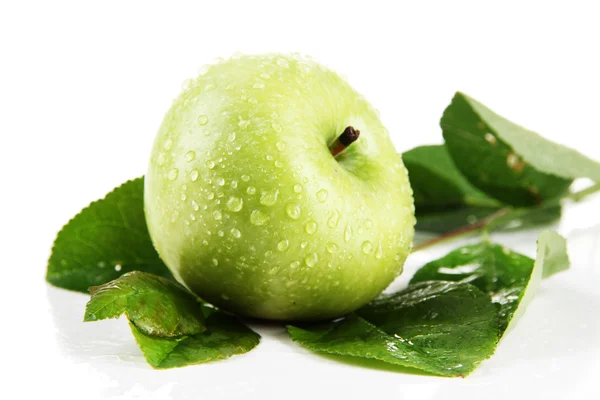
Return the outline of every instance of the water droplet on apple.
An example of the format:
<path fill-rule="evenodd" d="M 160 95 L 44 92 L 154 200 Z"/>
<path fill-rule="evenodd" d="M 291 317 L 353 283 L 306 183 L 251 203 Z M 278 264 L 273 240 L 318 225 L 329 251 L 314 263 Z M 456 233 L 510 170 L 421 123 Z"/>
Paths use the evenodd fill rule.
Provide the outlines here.
<path fill-rule="evenodd" d="M 318 255 L 316 253 L 312 253 L 308 255 L 304 258 L 304 260 L 305 264 L 309 267 L 313 267 L 318 263 L 319 259 Z"/>
<path fill-rule="evenodd" d="M 281 161 L 277 160 L 278 161 L 274 161 L 276 162 L 274 163 L 277 168 L 281 168 L 283 167 L 283 163 Z"/>
<path fill-rule="evenodd" d="M 202 114 L 197 119 L 200 126 L 203 126 L 207 124 L 208 122 L 208 117 L 206 115 Z"/>
<path fill-rule="evenodd" d="M 246 191 L 247 191 L 248 194 L 252 195 L 256 193 L 256 188 L 252 186 L 249 186 Z"/>
<path fill-rule="evenodd" d="M 269 161 L 272 161 L 273 160 L 273 156 L 269 154 L 267 154 L 265 158 Z"/>
<path fill-rule="evenodd" d="M 255 210 L 251 212 L 250 221 L 253 225 L 260 226 L 264 225 L 268 221 L 270 217 L 266 214 L 259 210 Z"/>
<path fill-rule="evenodd" d="M 217 259 L 215 257 L 214 259 L 213 257 L 212 262 L 214 266 L 218 266 L 219 263 Z"/>
<path fill-rule="evenodd" d="M 210 131 L 210 130 L 205 128 L 204 130 L 203 128 L 203 133 L 205 136 L 209 136 L 211 132 Z"/>
<path fill-rule="evenodd" d="M 161 152 L 158 156 L 157 159 L 157 163 L 160 167 L 161 166 L 165 163 L 165 154 Z"/>
<path fill-rule="evenodd" d="M 401 256 L 397 254 L 397 255 L 394 256 L 394 260 L 396 261 L 400 261 L 401 260 Z"/>
<path fill-rule="evenodd" d="M 305 247 L 309 244 L 307 243 L 309 242 L 303 241 L 300 246 L 302 249 L 307 248 Z"/>
<path fill-rule="evenodd" d="M 187 199 L 187 195 L 184 193 L 183 192 L 180 196 L 181 200 L 184 201 Z"/>
<path fill-rule="evenodd" d="M 365 220 L 365 226 L 367 229 L 371 229 L 373 224 L 371 220 L 370 219 L 366 219 L 368 220 Z"/>
<path fill-rule="evenodd" d="M 320 189 L 316 194 L 318 201 L 322 203 L 326 201 L 328 195 L 328 191 L 325 189 Z"/>
<path fill-rule="evenodd" d="M 303 189 L 301 185 L 299 184 L 295 184 L 293 188 L 293 189 L 295 193 L 299 193 L 302 192 Z"/>
<path fill-rule="evenodd" d="M 248 175 L 242 175 L 241 178 L 244 182 L 248 182 L 250 178 Z"/>
<path fill-rule="evenodd" d="M 282 240 L 277 244 L 277 246 L 278 250 L 282 252 L 287 250 L 289 247 L 289 241 L 286 239 Z"/>
<path fill-rule="evenodd" d="M 199 210 L 199 206 L 197 202 L 194 200 L 192 200 L 191 203 L 193 210 L 197 211 Z"/>
<path fill-rule="evenodd" d="M 198 170 L 194 169 L 190 172 L 190 177 L 191 181 L 196 181 L 198 178 L 199 174 Z"/>
<path fill-rule="evenodd" d="M 265 84 L 261 82 L 257 82 L 253 84 L 253 88 L 259 89 L 263 89 L 265 85 L 263 85 Z"/>
<path fill-rule="evenodd" d="M 329 242 L 326 246 L 326 251 L 331 254 L 337 252 L 338 248 L 338 247 L 335 243 Z"/>
<path fill-rule="evenodd" d="M 291 262 L 289 266 L 290 266 L 290 268 L 294 269 L 298 267 L 299 265 L 300 267 L 300 262 L 298 261 L 294 261 L 292 262 Z"/>
<path fill-rule="evenodd" d="M 276 131 L 274 132 L 281 133 L 283 129 L 282 129 L 281 125 L 280 125 L 277 123 L 272 123 L 272 128 Z"/>
<path fill-rule="evenodd" d="M 329 218 L 327 223 L 329 228 L 336 228 L 339 222 L 340 214 L 340 212 L 336 209 L 334 210 L 333 210 L 330 217 Z"/>
<path fill-rule="evenodd" d="M 243 200 L 240 198 L 233 196 L 232 195 L 227 202 L 227 207 L 230 211 L 234 212 L 238 212 L 242 209 L 243 205 Z"/>
<path fill-rule="evenodd" d="M 285 68 L 289 68 L 289 62 L 286 60 L 282 58 L 278 58 L 276 62 L 278 66 Z"/>
<path fill-rule="evenodd" d="M 173 223 L 177 221 L 179 217 L 180 214 L 179 213 L 177 210 L 174 210 L 171 216 L 170 222 L 171 221 Z"/>
<path fill-rule="evenodd" d="M 190 162 L 194 159 L 196 155 L 194 151 L 188 151 L 185 156 L 185 161 Z"/>
<path fill-rule="evenodd" d="M 344 234 L 344 238 L 347 243 L 351 238 L 352 236 L 352 228 L 350 224 L 348 224 L 345 229 Z"/>
<path fill-rule="evenodd" d="M 375 253 L 375 258 L 377 259 L 381 259 L 383 255 L 383 251 L 381 241 L 379 241 L 378 246 Z"/>
<path fill-rule="evenodd" d="M 221 220 L 222 216 L 222 214 L 219 210 L 213 212 L 213 216 L 215 220 Z"/>
<path fill-rule="evenodd" d="M 206 166 L 210 169 L 214 169 L 215 166 L 215 162 L 211 160 L 209 160 L 206 162 Z"/>
<path fill-rule="evenodd" d="M 271 206 L 275 204 L 277 201 L 279 193 L 279 189 L 274 189 L 267 191 L 262 193 L 262 194 L 260 198 L 260 204 L 267 206 Z"/>
<path fill-rule="evenodd" d="M 206 196 L 208 200 L 210 200 L 214 199 L 215 195 L 215 193 L 213 192 L 208 192 Z"/>
<path fill-rule="evenodd" d="M 317 230 L 318 225 L 317 225 L 316 221 L 312 220 L 311 220 L 307 222 L 305 226 L 305 231 L 309 234 L 314 234 Z"/>
<path fill-rule="evenodd" d="M 233 237 L 236 238 L 236 239 L 241 237 L 241 233 L 238 229 L 234 228 L 232 228 L 230 232 Z"/>
<path fill-rule="evenodd" d="M 372 253 L 373 249 L 373 246 L 371 242 L 367 240 L 362 243 L 362 249 L 363 253 L 367 254 L 367 255 Z"/>
<path fill-rule="evenodd" d="M 235 132 L 231 132 L 228 136 L 229 143 L 230 142 L 231 142 L 235 141 L 236 137 L 236 133 Z"/>
<path fill-rule="evenodd" d="M 219 237 L 223 237 L 224 236 L 224 232 L 221 230 L 220 229 L 217 233 L 217 234 Z"/>
<path fill-rule="evenodd" d="M 189 217 L 191 221 L 195 221 L 196 220 L 196 216 L 194 214 L 190 214 Z"/>
<path fill-rule="evenodd" d="M 237 189 L 238 184 L 239 183 L 235 180 L 233 180 L 230 184 L 231 187 L 235 189 L 236 187 Z"/>
<path fill-rule="evenodd" d="M 285 208 L 286 212 L 286 213 L 290 218 L 295 220 L 300 218 L 301 214 L 301 208 L 299 204 L 292 202 L 293 203 L 288 203 Z"/>
<path fill-rule="evenodd" d="M 164 142 L 163 147 L 164 149 L 168 151 L 169 150 L 173 147 L 172 146 L 173 143 L 171 139 L 168 139 Z"/>
<path fill-rule="evenodd" d="M 167 176 L 169 180 L 174 181 L 177 177 L 179 172 L 177 168 L 176 168 L 169 170 L 168 176 Z"/>
<path fill-rule="evenodd" d="M 217 184 L 220 186 L 224 186 L 225 182 L 226 181 L 222 178 L 218 178 L 217 180 Z"/>
<path fill-rule="evenodd" d="M 281 152 L 284 152 L 286 147 L 285 143 L 281 142 L 277 142 L 276 145 L 277 149 Z"/>

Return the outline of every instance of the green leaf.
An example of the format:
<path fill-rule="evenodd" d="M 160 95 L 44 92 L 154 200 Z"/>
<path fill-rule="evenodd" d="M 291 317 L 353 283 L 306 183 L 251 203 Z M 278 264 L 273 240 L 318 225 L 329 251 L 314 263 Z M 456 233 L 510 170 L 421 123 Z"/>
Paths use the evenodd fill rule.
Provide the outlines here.
<path fill-rule="evenodd" d="M 461 93 L 456 93 L 451 103 L 446 109 L 440 122 L 447 148 L 456 165 L 472 184 L 486 193 L 508 204 L 520 206 L 539 204 L 546 200 L 564 195 L 574 178 L 585 177 L 600 180 L 600 165 L 592 160 L 573 150 L 552 142 L 499 116 L 477 101 Z"/>
<path fill-rule="evenodd" d="M 554 231 L 548 230 L 543 230 L 538 239 L 537 244 L 538 248 L 537 253 L 536 263 L 543 266 L 542 278 L 547 278 L 557 273 L 568 269 L 570 265 L 570 261 L 568 256 L 566 239 Z"/>
<path fill-rule="evenodd" d="M 418 208 L 416 214 L 416 224 L 415 229 L 418 231 L 441 233 L 446 233 L 454 230 L 472 225 L 477 223 L 496 212 L 499 209 L 482 207 L 463 207 L 465 208 L 451 209 L 440 211 L 436 211 L 420 213 Z"/>
<path fill-rule="evenodd" d="M 201 303 L 181 286 L 171 280 L 144 272 L 134 271 L 123 275 L 117 279 L 100 286 L 90 287 L 91 298 L 86 307 L 84 321 L 95 321 L 110 318 L 117 318 L 124 313 L 132 324 L 134 324 L 141 333 L 161 337 L 171 337 L 196 334 L 205 330 L 204 319 Z"/>
<path fill-rule="evenodd" d="M 288 326 L 288 330 L 293 340 L 314 351 L 325 353 L 375 359 L 394 364 L 417 369 L 444 376 L 463 376 L 471 372 L 482 361 L 491 356 L 498 340 L 496 309 L 485 294 L 470 284 L 438 281 L 421 283 L 409 286 L 406 290 L 390 295 L 385 295 L 343 320 L 324 324 L 300 327 Z"/>
<path fill-rule="evenodd" d="M 159 369 L 173 368 L 225 359 L 234 355 L 246 353 L 258 345 L 260 340 L 260 336 L 235 318 L 220 311 L 205 307 L 207 330 L 203 333 L 175 338 L 162 338 L 145 334 L 137 328 L 134 324 L 130 324 L 134 336 L 148 363 L 153 367 Z"/>
<path fill-rule="evenodd" d="M 516 314 L 523 312 L 527 304 L 523 300 L 526 291 L 534 292 L 545 265 L 547 269 L 546 275 L 568 268 L 568 261 L 564 239 L 559 235 L 551 231 L 543 231 L 538 242 L 538 258 L 536 262 L 530 258 L 512 251 L 500 245 L 484 242 L 459 248 L 439 259 L 431 262 L 419 269 L 411 280 L 411 284 L 433 280 L 467 282 L 487 293 L 498 306 L 499 324 L 499 330 L 502 334 Z"/>
<path fill-rule="evenodd" d="M 46 280 L 56 286 L 87 293 L 88 287 L 102 284 L 115 279 L 127 272 L 138 270 L 166 277 L 172 276 L 159 257 L 152 244 L 148 231 L 144 214 L 143 197 L 144 178 L 139 178 L 128 182 L 117 188 L 103 199 L 92 203 L 71 220 L 57 235 L 49 261 Z"/>
<path fill-rule="evenodd" d="M 512 318 L 509 322 L 506 332 L 510 331 L 515 325 L 518 320 L 524 313 L 527 307 L 534 297 L 540 282 L 542 278 L 548 277 L 569 268 L 570 264 L 566 247 L 566 241 L 562 236 L 555 232 L 550 230 L 545 230 L 540 233 L 537 242 L 537 254 L 530 280 L 520 294 L 519 304 Z"/>
<path fill-rule="evenodd" d="M 460 172 L 456 167 L 444 145 L 432 145 L 428 146 L 421 146 L 404 153 L 402 157 L 405 165 L 409 173 L 410 183 L 413 190 L 415 205 L 417 213 L 423 213 L 467 206 L 498 208 L 501 204 L 474 187 Z"/>

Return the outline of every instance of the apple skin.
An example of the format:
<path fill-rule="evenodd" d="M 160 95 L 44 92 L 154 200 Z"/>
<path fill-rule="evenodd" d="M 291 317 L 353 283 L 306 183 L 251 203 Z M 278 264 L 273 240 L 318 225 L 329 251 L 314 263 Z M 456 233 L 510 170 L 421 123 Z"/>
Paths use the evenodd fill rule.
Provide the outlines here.
<path fill-rule="evenodd" d="M 415 218 L 412 191 L 405 168 L 376 112 L 367 101 L 335 73 L 309 59 L 298 56 L 269 54 L 257 56 L 239 56 L 208 67 L 197 79 L 189 81 L 164 118 L 154 144 L 145 183 L 145 209 L 149 230 L 157 251 L 178 280 L 201 298 L 219 307 L 244 316 L 291 321 L 321 320 L 341 316 L 366 304 L 382 291 L 401 273 L 413 239 Z M 334 159 L 328 147 L 349 125 L 361 131 L 359 139 Z"/>

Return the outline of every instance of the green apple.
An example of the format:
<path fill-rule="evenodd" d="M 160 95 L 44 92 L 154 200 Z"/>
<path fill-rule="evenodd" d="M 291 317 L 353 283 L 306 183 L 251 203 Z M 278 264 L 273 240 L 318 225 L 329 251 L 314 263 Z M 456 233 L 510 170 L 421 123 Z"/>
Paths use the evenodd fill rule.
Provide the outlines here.
<path fill-rule="evenodd" d="M 317 320 L 341 316 L 367 303 L 383 290 L 400 274 L 411 247 L 415 223 L 412 193 L 405 168 L 374 108 L 344 80 L 335 73 L 308 58 L 271 54 L 235 57 L 205 69 L 197 79 L 188 81 L 183 92 L 175 101 L 163 121 L 155 141 L 145 182 L 145 204 L 148 227 L 157 251 L 178 280 L 200 297 L 217 306 L 244 316 L 283 320 Z M 359 138 L 334 157 L 340 149 L 332 144 L 349 126 L 361 132 Z"/>

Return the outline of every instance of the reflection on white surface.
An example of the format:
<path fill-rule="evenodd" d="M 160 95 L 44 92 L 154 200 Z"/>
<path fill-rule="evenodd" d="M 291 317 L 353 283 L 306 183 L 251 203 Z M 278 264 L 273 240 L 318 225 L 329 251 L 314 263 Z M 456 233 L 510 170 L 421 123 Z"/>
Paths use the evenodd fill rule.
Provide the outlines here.
<path fill-rule="evenodd" d="M 48 299 L 56 329 L 58 346 L 66 358 L 89 371 L 97 384 L 94 391 L 109 398 L 173 399 L 200 398 L 214 399 L 225 398 L 305 398 L 319 392 L 319 398 L 369 398 L 375 390 L 399 399 L 503 398 L 511 396 L 538 398 L 562 398 L 578 393 L 590 393 L 594 386 L 581 372 L 589 369 L 597 371 L 600 354 L 600 295 L 597 287 L 600 259 L 599 245 L 600 225 L 573 230 L 568 235 L 572 269 L 543 281 L 535 299 L 515 329 L 504 338 L 495 355 L 466 379 L 451 379 L 398 373 L 388 369 L 366 368 L 311 354 L 290 341 L 283 327 L 276 324 L 253 326 L 262 336 L 261 344 L 252 352 L 223 361 L 178 369 L 157 371 L 147 365 L 137 347 L 124 319 L 87 323 L 81 321 L 88 296 L 48 286 Z M 519 246 L 532 250 L 537 231 L 498 237 L 499 241 L 520 251 Z M 396 286 L 401 286 L 421 263 L 449 250 L 442 248 L 431 252 L 416 253 L 410 260 L 405 274 Z"/>

